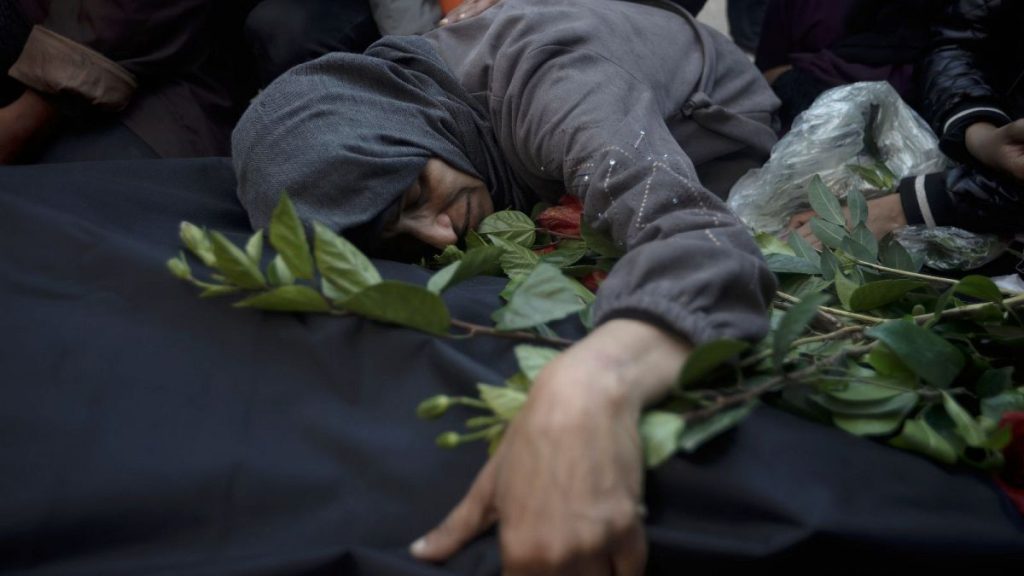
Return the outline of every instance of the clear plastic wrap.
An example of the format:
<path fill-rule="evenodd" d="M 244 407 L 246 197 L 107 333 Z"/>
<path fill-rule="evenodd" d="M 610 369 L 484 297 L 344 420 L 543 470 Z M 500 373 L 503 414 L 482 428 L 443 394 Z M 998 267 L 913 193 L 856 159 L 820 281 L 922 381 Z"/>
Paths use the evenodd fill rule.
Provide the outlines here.
<path fill-rule="evenodd" d="M 793 214 L 810 209 L 806 190 L 815 174 L 820 176 L 831 191 L 843 199 L 851 189 L 860 189 L 868 199 L 891 193 L 899 180 L 907 176 L 938 172 L 948 167 L 948 161 L 939 150 L 937 138 L 925 122 L 906 104 L 889 84 L 884 82 L 864 82 L 834 88 L 821 95 L 809 109 L 797 117 L 790 132 L 777 143 L 764 167 L 749 172 L 738 181 L 730 192 L 728 204 L 755 231 L 776 233 L 784 229 Z M 973 234 L 954 228 L 909 227 L 896 237 L 909 250 L 922 256 L 930 267 L 942 269 L 965 269 L 983 265 L 1002 249 L 997 238 Z M 863 172 L 874 172 L 875 178 L 865 178 Z"/>

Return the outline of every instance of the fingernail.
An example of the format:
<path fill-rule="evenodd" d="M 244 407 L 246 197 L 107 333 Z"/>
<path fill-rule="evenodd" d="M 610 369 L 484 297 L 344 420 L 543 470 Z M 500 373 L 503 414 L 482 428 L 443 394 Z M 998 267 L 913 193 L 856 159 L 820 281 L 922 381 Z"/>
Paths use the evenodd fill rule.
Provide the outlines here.
<path fill-rule="evenodd" d="M 439 21 L 440 26 L 441 25 L 447 25 L 449 22 L 448 18 L 444 18 Z"/>
<path fill-rule="evenodd" d="M 421 537 L 412 543 L 409 548 L 411 553 L 416 556 L 421 556 L 426 553 L 427 549 L 427 543 L 425 538 Z"/>
<path fill-rule="evenodd" d="M 465 14 L 461 14 L 456 18 L 459 20 L 460 20 L 464 19 L 466 15 Z"/>

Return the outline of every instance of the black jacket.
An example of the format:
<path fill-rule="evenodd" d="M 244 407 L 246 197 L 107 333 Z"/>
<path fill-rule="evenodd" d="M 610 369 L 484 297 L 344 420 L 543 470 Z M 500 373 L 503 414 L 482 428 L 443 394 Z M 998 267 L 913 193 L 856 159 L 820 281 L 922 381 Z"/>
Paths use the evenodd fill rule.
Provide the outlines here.
<path fill-rule="evenodd" d="M 964 140 L 967 127 L 979 121 L 987 121 L 999 127 L 1024 116 L 1024 4 L 1017 0 L 952 0 L 935 29 L 934 46 L 924 65 L 924 113 L 939 137 L 941 150 L 963 165 L 944 174 L 905 180 L 901 185 L 904 210 L 910 224 L 953 225 L 973 231 L 1012 234 L 1024 231 L 1024 192 L 1020 183 L 981 166 L 967 151 Z"/>

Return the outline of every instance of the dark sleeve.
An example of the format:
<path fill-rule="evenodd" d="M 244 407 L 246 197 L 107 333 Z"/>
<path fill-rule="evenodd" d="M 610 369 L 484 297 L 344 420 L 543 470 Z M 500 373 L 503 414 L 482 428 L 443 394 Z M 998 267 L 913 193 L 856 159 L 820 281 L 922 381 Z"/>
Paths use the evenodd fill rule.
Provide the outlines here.
<path fill-rule="evenodd" d="M 1024 219 L 1024 188 L 1009 179 L 997 178 L 986 172 L 970 165 L 961 165 L 944 172 L 908 178 L 902 181 L 899 187 L 901 202 L 909 225 L 953 226 L 976 233 L 986 233 L 1009 236 L 1019 233 Z"/>
<path fill-rule="evenodd" d="M 925 113 L 940 140 L 940 146 L 947 155 L 961 162 L 968 162 L 970 158 L 964 140 L 967 127 L 979 121 L 987 121 L 999 127 L 1011 121 L 1002 102 L 982 73 L 983 53 L 990 42 L 990 36 L 1000 15 L 1006 13 L 1003 0 L 953 0 L 934 29 L 934 47 L 924 63 L 924 103 Z"/>
<path fill-rule="evenodd" d="M 503 101 L 501 123 L 514 129 L 515 155 L 537 178 L 558 178 L 569 193 L 583 198 L 585 222 L 627 251 L 599 289 L 594 317 L 600 322 L 619 317 L 644 318 L 669 328 L 696 345 L 721 338 L 758 339 L 768 331 L 767 308 L 775 283 L 746 227 L 698 179 L 691 160 L 671 135 L 659 109 L 657 98 L 647 84 L 597 54 L 557 47 L 536 49 L 518 66 L 518 76 Z"/>
<path fill-rule="evenodd" d="M 185 0 L 166 2 L 153 0 L 126 3 L 113 0 L 51 2 L 49 14 L 45 22 L 33 29 L 18 59 L 9 71 L 11 77 L 42 93 L 80 101 L 89 106 L 117 110 L 128 104 L 139 82 L 150 82 L 176 76 L 199 64 L 215 33 L 216 16 L 227 12 L 213 10 L 211 0 Z"/>

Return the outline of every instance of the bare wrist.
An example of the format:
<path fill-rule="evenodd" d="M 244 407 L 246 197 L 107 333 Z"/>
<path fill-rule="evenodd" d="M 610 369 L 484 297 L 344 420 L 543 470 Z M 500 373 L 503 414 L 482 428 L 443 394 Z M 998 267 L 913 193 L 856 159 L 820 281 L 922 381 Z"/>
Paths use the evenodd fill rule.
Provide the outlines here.
<path fill-rule="evenodd" d="M 630 319 L 615 319 L 602 324 L 584 339 L 564 353 L 557 366 L 558 373 L 551 375 L 550 384 L 557 387 L 559 382 L 575 380 L 574 374 L 565 372 L 582 372 L 589 383 L 586 387 L 577 387 L 575 391 L 591 397 L 637 410 L 662 398 L 674 383 L 691 348 L 688 344 L 678 337 L 648 323 Z"/>
<path fill-rule="evenodd" d="M 969 153 L 975 158 L 985 163 L 987 154 L 988 156 L 987 144 L 991 136 L 997 129 L 994 125 L 988 122 L 976 122 L 968 127 L 965 132 L 965 145 Z"/>

